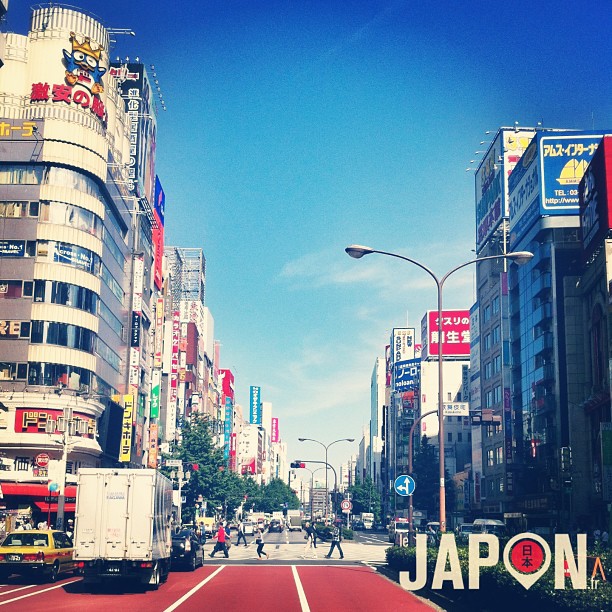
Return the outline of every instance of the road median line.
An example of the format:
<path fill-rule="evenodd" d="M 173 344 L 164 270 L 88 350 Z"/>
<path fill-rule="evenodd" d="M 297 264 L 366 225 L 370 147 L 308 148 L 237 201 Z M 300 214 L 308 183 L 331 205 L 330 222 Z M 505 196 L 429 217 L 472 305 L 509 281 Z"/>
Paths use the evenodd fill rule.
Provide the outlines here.
<path fill-rule="evenodd" d="M 310 609 L 297 569 L 295 565 L 292 565 L 291 567 L 299 598 L 302 612 L 310 612 Z"/>
<path fill-rule="evenodd" d="M 181 605 L 183 603 L 217 575 L 225 566 L 220 566 L 220 567 L 194 587 L 173 604 L 169 607 L 164 610 L 164 612 L 171 612 Z"/>

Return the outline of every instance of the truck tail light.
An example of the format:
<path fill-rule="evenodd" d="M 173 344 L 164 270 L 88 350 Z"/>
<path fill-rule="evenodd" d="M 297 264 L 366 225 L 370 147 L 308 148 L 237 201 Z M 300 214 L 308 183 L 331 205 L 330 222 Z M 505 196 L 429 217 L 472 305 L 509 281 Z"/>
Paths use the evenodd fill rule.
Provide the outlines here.
<path fill-rule="evenodd" d="M 76 565 L 78 569 L 84 569 L 85 565 L 85 562 L 83 561 L 78 561 Z"/>
<path fill-rule="evenodd" d="M 141 562 L 140 565 L 141 568 L 152 568 L 154 564 L 152 563 L 154 562 Z"/>

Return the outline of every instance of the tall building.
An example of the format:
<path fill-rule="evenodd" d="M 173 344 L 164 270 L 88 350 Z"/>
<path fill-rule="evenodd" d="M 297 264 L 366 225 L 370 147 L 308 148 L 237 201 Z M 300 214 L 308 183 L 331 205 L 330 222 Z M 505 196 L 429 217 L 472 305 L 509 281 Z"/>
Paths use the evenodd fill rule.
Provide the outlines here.
<path fill-rule="evenodd" d="M 515 471 L 512 455 L 514 418 L 511 403 L 511 364 L 507 262 L 503 259 L 480 262 L 476 268 L 477 311 L 472 310 L 472 327 L 477 333 L 471 356 L 472 373 L 478 383 L 470 385 L 474 449 L 471 489 L 473 508 L 477 515 L 500 519 L 513 508 Z M 509 177 L 535 134 L 535 130 L 530 128 L 499 128 L 475 173 L 476 206 L 476 250 L 479 258 L 505 254 L 509 251 Z"/>
<path fill-rule="evenodd" d="M 4 64 L 0 70 L 0 225 L 0 316 L 6 330 L 0 342 L 0 400 L 4 410 L 0 424 L 0 450 L 4 454 L 1 484 L 7 511 L 46 511 L 49 479 L 66 493 L 68 513 L 74 510 L 72 482 L 78 466 L 119 465 L 143 466 L 148 463 L 150 424 L 149 402 L 154 340 L 153 305 L 156 296 L 153 233 L 154 224 L 156 115 L 143 65 L 113 67 L 109 62 L 110 33 L 95 19 L 69 7 L 49 6 L 33 10 L 29 35 L 3 34 Z M 124 93 L 123 68 L 140 83 L 132 95 L 140 110 L 130 115 Z"/>
<path fill-rule="evenodd" d="M 381 462 L 383 415 L 385 403 L 386 371 L 385 359 L 377 356 L 372 373 L 371 384 L 369 439 L 366 450 L 366 475 L 370 477 L 378 490 L 382 492 L 384 485 L 381 475 Z"/>
<path fill-rule="evenodd" d="M 512 408 L 516 418 L 515 447 L 511 460 L 519 464 L 520 478 L 514 480 L 515 510 L 522 514 L 530 527 L 546 531 L 569 529 L 571 521 L 581 524 L 588 519 L 588 509 L 573 494 L 564 473 L 564 449 L 570 449 L 572 456 L 583 456 L 587 452 L 588 436 L 575 436 L 575 446 L 571 445 L 573 428 L 583 430 L 585 421 L 584 407 L 578 401 L 584 397 L 583 389 L 587 379 L 585 370 L 583 314 L 579 282 L 583 263 L 579 210 L 578 185 L 602 138 L 601 134 L 574 132 L 537 132 L 509 179 L 510 211 L 510 249 L 531 251 L 535 257 L 521 268 L 512 263 L 509 277 L 512 368 Z"/>

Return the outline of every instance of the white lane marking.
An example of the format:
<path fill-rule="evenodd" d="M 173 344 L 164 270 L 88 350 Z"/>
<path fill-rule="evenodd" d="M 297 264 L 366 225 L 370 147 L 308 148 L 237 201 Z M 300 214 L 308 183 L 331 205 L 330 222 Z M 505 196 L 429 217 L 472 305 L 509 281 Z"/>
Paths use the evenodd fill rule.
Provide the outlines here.
<path fill-rule="evenodd" d="M 215 577 L 225 566 L 220 566 L 217 570 L 210 575 L 194 587 L 173 604 L 169 607 L 164 610 L 164 612 L 171 612 L 177 608 L 202 587 Z"/>
<path fill-rule="evenodd" d="M 19 591 L 36 586 L 35 584 L 31 584 L 33 585 L 28 585 L 18 588 L 7 591 L 0 591 L 0 595 L 5 595 Z M 10 586 L 8 585 L 0 585 L 1 586 Z"/>
<path fill-rule="evenodd" d="M 301 606 L 302 612 L 310 612 L 310 610 L 303 587 L 300 579 L 295 565 L 292 565 L 292 571 L 296 585 L 297 590 Z"/>
<path fill-rule="evenodd" d="M 67 585 L 81 580 L 80 578 L 73 580 L 59 584 L 55 586 L 51 587 L 38 591 L 17 597 L 15 598 L 0 602 L 0 606 L 20 600 L 47 592 L 59 588 L 61 588 Z"/>

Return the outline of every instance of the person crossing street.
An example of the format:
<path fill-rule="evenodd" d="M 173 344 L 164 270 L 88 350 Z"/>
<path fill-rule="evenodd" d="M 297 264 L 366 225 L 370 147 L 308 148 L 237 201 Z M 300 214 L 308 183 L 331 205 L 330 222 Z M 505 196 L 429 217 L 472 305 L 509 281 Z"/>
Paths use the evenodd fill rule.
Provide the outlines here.
<path fill-rule="evenodd" d="M 238 526 L 238 530 L 237 537 L 236 546 L 240 545 L 241 539 L 244 543 L 244 547 L 248 546 L 245 533 L 244 530 L 244 523 L 245 522 L 241 521 Z"/>
<path fill-rule="evenodd" d="M 327 555 L 326 554 L 326 558 L 330 558 L 335 548 L 337 548 L 340 554 L 340 559 L 344 559 L 344 555 L 340 544 L 342 537 L 340 528 L 336 524 L 332 530 L 332 539 L 331 546 Z"/>
<path fill-rule="evenodd" d="M 302 555 L 301 556 L 302 559 L 305 559 L 307 554 L 310 552 L 312 556 L 312 558 L 317 559 L 317 554 L 314 545 L 315 531 L 313 527 L 310 522 L 306 522 L 305 527 L 305 538 L 307 541 Z"/>
<path fill-rule="evenodd" d="M 224 526 L 221 521 L 218 525 L 218 531 L 216 536 L 214 537 L 217 541 L 213 550 L 209 556 L 212 558 L 214 558 L 216 552 L 220 551 L 224 552 L 225 558 L 229 558 L 228 550 L 226 544 L 226 532 Z"/>

